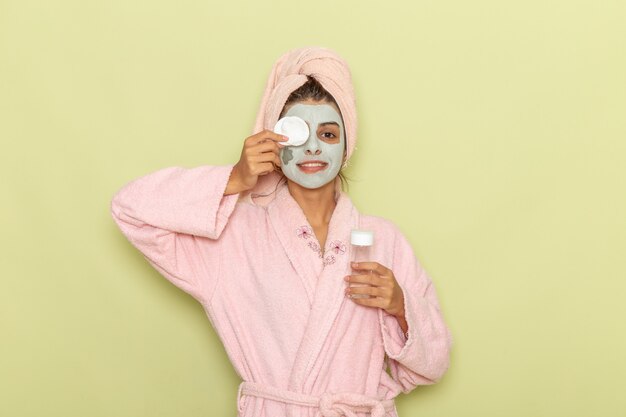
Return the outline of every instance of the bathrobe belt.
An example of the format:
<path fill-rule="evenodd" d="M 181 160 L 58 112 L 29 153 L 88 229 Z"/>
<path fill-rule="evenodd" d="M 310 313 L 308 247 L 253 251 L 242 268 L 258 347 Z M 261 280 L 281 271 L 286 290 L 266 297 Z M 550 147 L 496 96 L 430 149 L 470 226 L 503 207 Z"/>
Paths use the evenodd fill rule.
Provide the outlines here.
<path fill-rule="evenodd" d="M 394 399 L 380 400 L 362 394 L 346 392 L 332 393 L 327 393 L 317 396 L 284 390 L 262 384 L 246 381 L 242 381 L 239 387 L 237 398 L 237 406 L 240 413 L 243 412 L 241 398 L 244 394 L 303 406 L 319 407 L 319 413 L 315 416 L 320 417 L 339 417 L 343 416 L 352 417 L 357 417 L 356 412 L 362 412 L 371 413 L 371 417 L 384 417 L 386 413 L 394 409 Z"/>

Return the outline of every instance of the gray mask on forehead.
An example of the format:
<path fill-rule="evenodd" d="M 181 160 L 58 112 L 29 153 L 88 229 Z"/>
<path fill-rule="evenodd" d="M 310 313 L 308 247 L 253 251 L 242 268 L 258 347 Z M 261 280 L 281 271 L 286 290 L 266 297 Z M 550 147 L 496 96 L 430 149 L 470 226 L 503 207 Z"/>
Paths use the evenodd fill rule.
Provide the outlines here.
<path fill-rule="evenodd" d="M 321 187 L 334 179 L 340 170 L 343 159 L 345 145 L 344 126 L 340 114 L 329 104 L 315 105 L 296 103 L 283 116 L 298 116 L 306 122 L 309 128 L 309 137 L 304 144 L 297 146 L 288 146 L 281 149 L 280 154 L 282 164 L 281 169 L 287 178 L 306 188 L 313 189 Z M 327 164 L 324 169 L 313 173 L 306 173 L 299 168 L 298 164 L 313 160 L 321 161 Z M 337 139 L 325 133 L 330 131 L 319 124 L 328 122 L 338 123 L 339 129 L 339 141 L 335 143 L 328 143 Z"/>

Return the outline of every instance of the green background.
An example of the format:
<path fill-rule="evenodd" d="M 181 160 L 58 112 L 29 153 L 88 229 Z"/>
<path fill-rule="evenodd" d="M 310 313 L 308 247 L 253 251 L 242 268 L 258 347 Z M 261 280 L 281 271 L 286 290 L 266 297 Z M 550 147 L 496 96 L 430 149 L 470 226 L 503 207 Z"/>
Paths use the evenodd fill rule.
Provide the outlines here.
<path fill-rule="evenodd" d="M 349 194 L 361 212 L 390 218 L 403 230 L 438 289 L 441 305 L 454 337 L 451 367 L 440 383 L 397 397 L 399 416 L 609 417 L 626 415 L 625 379 L 626 199 L 626 3 L 619 1 L 355 1 L 277 2 L 0 0 L 0 137 L 2 286 L 0 297 L 0 416 L 168 416 L 234 416 L 238 378 L 199 303 L 161 277 L 125 239 L 108 213 L 112 194 L 132 179 L 167 166 L 217 165 L 237 162 L 244 138 L 250 136 L 265 83 L 273 61 L 290 48 L 312 45 L 333 48 L 350 63 L 357 97 L 359 142 L 347 173 L 352 179 Z"/>

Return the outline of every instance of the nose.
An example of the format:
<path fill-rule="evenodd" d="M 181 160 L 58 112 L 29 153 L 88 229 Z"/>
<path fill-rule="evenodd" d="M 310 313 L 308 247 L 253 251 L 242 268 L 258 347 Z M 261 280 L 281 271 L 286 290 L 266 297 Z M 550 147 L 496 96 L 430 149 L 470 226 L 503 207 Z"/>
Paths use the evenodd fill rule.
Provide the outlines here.
<path fill-rule="evenodd" d="M 312 132 L 311 135 L 305 144 L 305 154 L 308 155 L 318 155 L 322 152 L 321 151 L 320 145 L 315 132 Z"/>

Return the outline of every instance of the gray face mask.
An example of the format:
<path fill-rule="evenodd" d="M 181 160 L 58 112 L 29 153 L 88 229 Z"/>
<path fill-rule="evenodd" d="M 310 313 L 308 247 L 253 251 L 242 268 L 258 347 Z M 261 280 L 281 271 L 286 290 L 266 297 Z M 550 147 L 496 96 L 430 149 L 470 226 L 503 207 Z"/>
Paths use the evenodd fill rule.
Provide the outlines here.
<path fill-rule="evenodd" d="M 298 116 L 308 124 L 309 130 L 309 137 L 304 144 L 297 146 L 287 146 L 281 149 L 280 156 L 282 165 L 281 169 L 287 178 L 306 188 L 313 189 L 321 187 L 334 179 L 340 170 L 343 159 L 345 145 L 344 128 L 342 119 L 338 112 L 329 104 L 315 105 L 296 103 L 283 116 Z"/>

